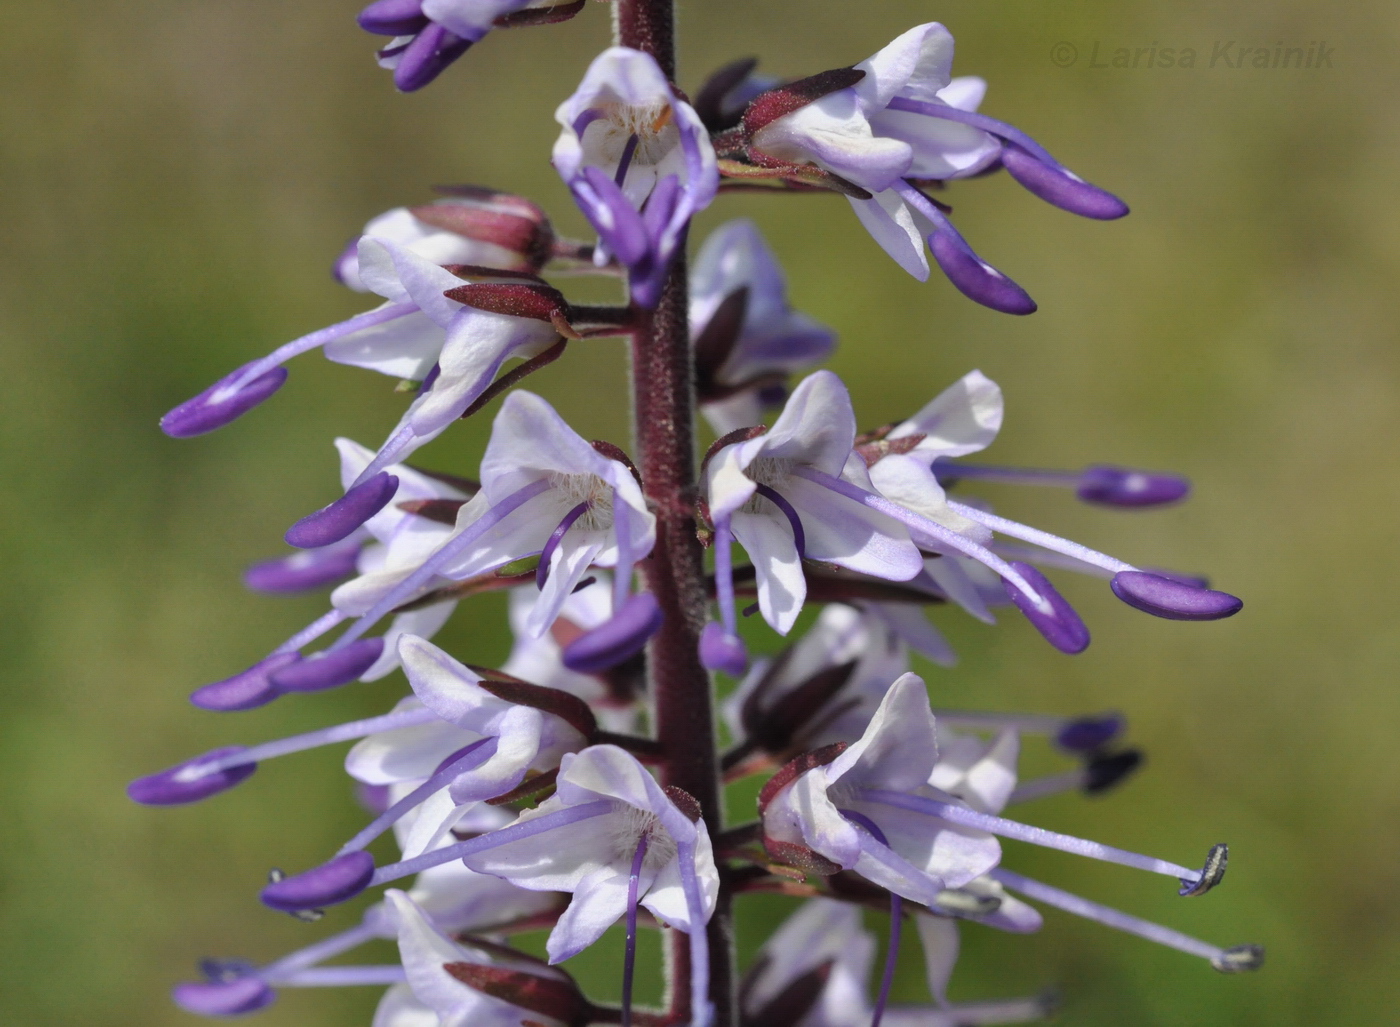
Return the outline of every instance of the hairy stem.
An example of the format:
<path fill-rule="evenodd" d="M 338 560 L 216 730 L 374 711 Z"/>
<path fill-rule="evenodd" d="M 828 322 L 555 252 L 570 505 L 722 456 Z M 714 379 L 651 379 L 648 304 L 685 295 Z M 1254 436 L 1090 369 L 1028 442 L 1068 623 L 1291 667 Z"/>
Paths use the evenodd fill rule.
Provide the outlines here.
<path fill-rule="evenodd" d="M 708 603 L 702 551 L 695 532 L 695 390 L 687 314 L 686 264 L 683 244 L 671 267 L 663 295 L 655 310 L 633 309 L 632 374 L 638 462 L 646 494 L 658 518 L 656 547 L 642 568 L 664 614 L 664 625 L 651 641 L 648 656 L 656 735 L 665 758 L 660 768 L 664 780 L 697 798 L 707 825 L 714 831 L 722 827 L 722 800 L 711 682 L 698 660 L 698 643 Z M 674 0 L 615 0 L 617 43 L 651 54 L 668 77 L 674 79 L 676 70 Z M 729 896 L 722 891 L 716 913 L 709 926 L 712 1001 L 715 1007 L 715 1027 L 735 1027 L 737 1020 L 733 935 Z M 672 1018 L 688 1017 L 689 990 L 683 980 L 669 981 Z M 673 931 L 671 967 L 680 970 L 689 966 L 684 935 Z"/>

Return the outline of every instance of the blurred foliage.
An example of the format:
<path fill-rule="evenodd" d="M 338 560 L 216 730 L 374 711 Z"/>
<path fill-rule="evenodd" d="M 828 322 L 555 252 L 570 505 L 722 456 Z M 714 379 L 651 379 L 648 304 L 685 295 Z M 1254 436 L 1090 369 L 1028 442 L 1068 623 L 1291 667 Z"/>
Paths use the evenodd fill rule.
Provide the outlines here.
<path fill-rule="evenodd" d="M 1204 900 L 1180 901 L 1163 880 L 1008 844 L 1015 868 L 1224 944 L 1266 942 L 1270 965 L 1254 977 L 1222 978 L 1197 960 L 1052 913 L 1038 938 L 966 929 L 954 998 L 1007 996 L 1056 985 L 1067 1025 L 1384 1023 L 1400 998 L 1400 774 L 1388 748 L 1397 728 L 1396 437 L 1400 422 L 1400 208 L 1396 205 L 1399 11 L 1381 2 L 1111 3 L 683 0 L 682 85 L 735 56 L 762 54 L 766 71 L 793 76 L 862 59 L 912 23 L 938 17 L 959 39 L 957 70 L 991 80 L 986 110 L 1030 130 L 1073 169 L 1128 198 L 1134 215 L 1106 226 L 1049 209 L 1001 176 L 948 190 L 967 239 L 1041 301 L 1041 312 L 1020 320 L 975 307 L 939 278 L 917 284 L 878 250 L 835 196 L 720 198 L 699 230 L 740 214 L 757 218 L 788 267 L 795 303 L 841 331 L 836 359 L 869 426 L 904 414 L 973 366 L 1003 384 L 1009 412 L 997 460 L 1068 468 L 1102 460 L 1186 472 L 1198 488 L 1189 505 L 1135 516 L 1085 508 L 1059 493 L 986 489 L 1003 511 L 1141 563 L 1204 571 L 1248 602 L 1239 618 L 1187 626 L 1136 615 L 1094 580 L 1063 581 L 1097 636 L 1083 657 L 1062 658 L 1016 618 L 993 630 L 950 612 L 939 616 L 963 657 L 958 669 L 929 673 L 938 703 L 1044 711 L 1125 710 L 1151 764 L 1128 788 L 1096 802 L 1064 797 L 1026 810 L 1040 824 L 1191 863 L 1218 839 L 1233 844 L 1228 884 Z M 387 379 L 304 357 L 276 400 L 218 435 L 177 443 L 156 430 L 158 414 L 240 363 L 364 306 L 327 276 L 329 260 L 368 217 L 446 182 L 481 182 L 529 193 L 580 235 L 584 225 L 548 164 L 553 110 L 608 38 L 608 12 L 595 5 L 562 27 L 495 34 L 423 94 L 396 96 L 352 20 L 358 4 L 145 0 L 121 4 L 10 4 L 0 82 L 0 438 L 4 717 L 0 722 L 6 808 L 0 948 L 0 1018 L 9 1024 L 153 1026 L 193 1023 L 165 997 L 201 953 L 268 959 L 349 920 L 346 911 L 311 929 L 260 908 L 254 894 L 270 864 L 301 869 L 327 856 L 361 821 L 332 752 L 276 760 L 245 787 L 191 810 L 140 810 L 121 793 L 127 779 L 220 744 L 264 739 L 384 710 L 404 686 L 397 679 L 222 718 L 186 706 L 189 689 L 247 665 L 323 608 L 321 597 L 270 601 L 241 591 L 240 568 L 280 549 L 281 528 L 334 494 L 333 435 L 377 443 L 401 407 Z M 586 437 L 627 438 L 620 346 L 585 343 L 532 381 Z M 260 1020 L 269 1027 L 367 1025 L 375 991 L 290 992 Z M 1206 54 L 1227 39 L 1243 45 L 1327 41 L 1335 67 L 1310 71 L 1209 68 Z M 481 663 L 504 656 L 503 604 L 490 598 L 460 610 L 443 642 Z M 1093 43 L 1201 49 L 1196 68 L 1090 69 Z M 480 416 L 425 452 L 431 465 L 470 470 L 490 424 Z M 619 942 L 581 956 L 577 972 L 600 995 L 614 988 Z M 772 920 L 751 915 L 741 936 L 750 953 Z M 1062 40 L 1080 53 L 1068 69 L 1050 60 Z M 902 995 L 920 996 L 912 951 Z"/>

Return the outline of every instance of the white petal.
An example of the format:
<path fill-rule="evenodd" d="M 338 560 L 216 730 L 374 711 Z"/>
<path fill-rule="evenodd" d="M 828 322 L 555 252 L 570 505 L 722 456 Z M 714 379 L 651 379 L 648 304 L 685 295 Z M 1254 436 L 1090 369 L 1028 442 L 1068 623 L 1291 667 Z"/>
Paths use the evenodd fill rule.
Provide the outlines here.
<path fill-rule="evenodd" d="M 508 395 L 494 421 L 492 435 L 481 464 L 483 488 L 494 503 L 545 474 L 595 474 L 601 477 L 608 473 L 609 461 L 573 430 L 545 400 L 529 392 L 517 389 Z"/>
<path fill-rule="evenodd" d="M 984 544 L 992 539 L 990 531 L 978 523 L 952 510 L 948 505 L 945 492 L 931 468 L 929 458 L 916 452 L 909 454 L 893 454 L 885 456 L 869 468 L 870 479 L 876 491 L 886 498 L 915 513 L 919 514 L 972 540 Z"/>
<path fill-rule="evenodd" d="M 856 501 L 810 481 L 794 476 L 783 484 L 781 492 L 797 511 L 804 527 L 808 558 L 832 562 L 849 569 L 896 581 L 907 581 L 923 570 L 923 561 L 906 530 L 899 522 Z"/>
<path fill-rule="evenodd" d="M 755 570 L 759 605 L 765 621 L 779 633 L 786 635 L 791 629 L 801 611 L 806 594 L 806 582 L 797 552 L 791 527 L 784 515 L 752 514 L 739 512 L 732 515 L 731 524 L 735 538 L 748 553 Z"/>
<path fill-rule="evenodd" d="M 924 239 L 908 207 L 893 190 L 876 193 L 869 201 L 847 197 L 852 208 L 875 242 L 907 272 L 921 282 L 929 278 L 929 266 L 924 250 Z"/>
<path fill-rule="evenodd" d="M 398 641 L 404 636 L 409 634 L 429 639 L 449 620 L 457 605 L 456 601 L 449 601 L 396 615 L 384 635 L 384 647 L 378 660 L 360 677 L 361 681 L 369 682 L 382 679 L 400 666 L 398 652 Z"/>
<path fill-rule="evenodd" d="M 357 743 L 346 756 L 346 771 L 356 780 L 373 785 L 386 785 L 409 781 L 420 781 L 429 777 L 444 758 L 481 737 L 443 721 L 436 721 L 429 724 L 376 733 Z M 398 703 L 395 712 L 423 708 L 416 699 L 410 698 Z"/>
<path fill-rule="evenodd" d="M 978 76 L 960 76 L 952 79 L 946 87 L 938 92 L 938 99 L 960 110 L 975 112 L 981 105 L 987 90 L 987 82 Z"/>
<path fill-rule="evenodd" d="M 924 954 L 927 982 L 931 994 L 941 1005 L 947 1002 L 946 989 L 959 953 L 960 939 L 958 927 L 952 919 L 917 913 L 914 918 Z"/>
<path fill-rule="evenodd" d="M 918 434 L 926 436 L 914 451 L 932 457 L 957 457 L 980 451 L 994 440 L 1002 425 L 1004 408 L 1002 393 L 997 384 L 975 369 L 946 389 L 913 416 L 896 427 L 888 437 L 892 439 Z"/>
<path fill-rule="evenodd" d="M 954 48 L 953 36 L 940 23 L 926 23 L 908 30 L 870 58 L 856 65 L 856 69 L 867 72 L 865 78 L 854 87 L 869 110 L 874 111 L 886 106 L 896 94 L 922 100 L 932 100 L 940 90 L 949 85 Z"/>
<path fill-rule="evenodd" d="M 872 192 L 888 189 L 909 170 L 914 150 L 900 139 L 875 134 L 855 90 L 843 89 L 828 94 L 760 128 L 754 135 L 752 143 L 754 148 L 772 156 L 795 163 L 813 163 Z"/>
<path fill-rule="evenodd" d="M 627 907 L 629 873 L 606 869 L 583 878 L 578 884 L 568 907 L 560 917 L 548 939 L 547 950 L 550 963 L 557 963 L 572 957 L 598 940 L 602 934 L 625 914 Z"/>
<path fill-rule="evenodd" d="M 439 1027 L 439 1019 L 434 1011 L 415 997 L 408 984 L 395 984 L 387 990 L 377 1006 L 371 1027 Z"/>
<path fill-rule="evenodd" d="M 490 733 L 496 719 L 512 708 L 510 704 L 498 698 L 478 685 L 482 678 L 444 651 L 426 640 L 413 635 L 405 635 L 399 641 L 399 654 L 411 686 L 420 701 L 444 719 L 464 728 L 483 734 Z"/>
<path fill-rule="evenodd" d="M 894 682 L 881 703 L 864 735 L 826 768 L 829 780 L 842 782 L 852 787 L 912 792 L 927 783 L 937 757 L 937 737 L 934 719 L 923 680 L 910 672 Z"/>
<path fill-rule="evenodd" d="M 334 362 L 363 368 L 401 379 L 422 380 L 439 357 L 446 337 L 443 329 L 419 310 L 402 317 L 365 328 L 338 338 L 323 346 L 324 355 Z"/>
<path fill-rule="evenodd" d="M 533 607 L 526 625 L 527 632 L 537 638 L 545 633 L 558 615 L 564 603 L 603 548 L 597 532 L 571 531 L 565 534 L 552 555 L 549 576 L 537 602 Z"/>

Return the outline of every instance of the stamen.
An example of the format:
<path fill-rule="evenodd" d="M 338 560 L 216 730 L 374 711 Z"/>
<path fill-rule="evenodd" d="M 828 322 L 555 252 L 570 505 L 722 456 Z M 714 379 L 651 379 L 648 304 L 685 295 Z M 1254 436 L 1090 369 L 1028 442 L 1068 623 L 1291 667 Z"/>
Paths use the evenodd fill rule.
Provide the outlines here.
<path fill-rule="evenodd" d="M 271 655 L 296 652 L 334 628 L 348 616 L 337 609 L 332 609 L 275 649 Z"/>
<path fill-rule="evenodd" d="M 1197 889 L 1203 884 L 1211 888 L 1223 874 L 1223 864 L 1216 873 L 1212 863 L 1217 849 L 1212 850 L 1204 872 L 1193 870 L 1170 862 L 975 811 L 965 807 L 925 797 L 878 789 L 864 789 L 858 793 L 866 801 L 936 817 L 958 825 L 1070 853 L 1177 878 L 1187 889 Z M 1193 890 L 1181 894 L 1200 894 Z"/>
<path fill-rule="evenodd" d="M 470 744 L 447 757 L 428 780 L 392 805 L 341 847 L 336 856 L 363 849 L 405 815 L 440 790 L 448 786 L 456 777 L 480 766 L 489 760 L 497 751 L 497 738 L 487 737 Z"/>
<path fill-rule="evenodd" d="M 692 1027 L 709 1027 L 713 1020 L 713 1007 L 709 999 L 710 975 L 709 950 L 706 928 L 706 917 L 695 866 L 696 853 L 694 838 L 684 841 L 676 837 L 677 855 L 683 892 L 686 900 L 690 926 L 691 993 Z"/>
<path fill-rule="evenodd" d="M 590 507 L 589 502 L 583 502 L 572 508 L 564 517 L 550 535 L 541 552 L 536 572 L 537 589 L 543 590 L 549 575 L 552 556 L 569 529 Z"/>
<path fill-rule="evenodd" d="M 879 1027 L 887 1004 L 896 969 L 902 928 L 902 898 L 896 893 L 890 892 L 890 936 L 880 988 L 872 1016 L 871 1027 Z M 888 840 L 882 831 L 871 819 L 856 811 L 843 809 L 841 815 L 866 830 L 879 843 L 888 847 Z"/>
<path fill-rule="evenodd" d="M 793 532 L 795 545 L 799 559 L 805 559 L 805 535 L 799 515 L 789 502 L 775 490 L 769 486 L 761 483 L 756 483 L 756 492 L 775 505 L 787 517 Z"/>
<path fill-rule="evenodd" d="M 615 184 L 621 189 L 624 185 L 627 173 L 638 146 L 639 137 L 636 133 L 632 133 L 627 140 L 614 177 Z"/>
<path fill-rule="evenodd" d="M 1078 916 L 1208 960 L 1215 969 L 1228 973 L 1257 970 L 1264 960 L 1264 948 L 1253 945 L 1242 945 L 1227 949 L 1196 939 L 1177 931 L 1100 904 L 999 867 L 991 871 L 989 875 L 1006 887 L 1019 892 L 1030 898 Z"/>
<path fill-rule="evenodd" d="M 1127 724 L 1122 715 L 1113 712 L 1074 718 L 1045 715 L 957 710 L 935 708 L 933 712 L 937 721 L 943 725 L 976 730 L 998 731 L 1009 728 L 1025 733 L 1051 736 L 1057 746 L 1075 752 L 1089 752 L 1100 748 L 1122 733 Z"/>
<path fill-rule="evenodd" d="M 917 544 L 923 536 L 925 543 L 950 549 L 984 564 L 1000 576 L 1013 584 L 1036 602 L 1044 601 L 1020 573 L 987 548 L 969 540 L 952 530 L 886 499 L 811 467 L 796 465 L 791 469 L 791 473 L 805 478 L 899 521 L 911 530 Z"/>
<path fill-rule="evenodd" d="M 265 743 L 233 752 L 215 751 L 223 754 L 212 759 L 187 761 L 176 777 L 182 781 L 192 782 L 209 775 L 293 753 L 363 737 L 376 733 L 427 724 L 440 719 L 432 710 L 419 708 L 407 710 L 345 723 Z"/>
<path fill-rule="evenodd" d="M 708 622 L 703 629 L 699 646 L 702 665 L 711 670 L 721 670 L 732 676 L 742 676 L 747 666 L 747 654 L 743 642 L 737 635 L 731 546 L 732 534 L 728 516 L 715 519 L 715 534 L 714 539 L 716 596 L 722 623 Z"/>
<path fill-rule="evenodd" d="M 1062 553 L 1087 564 L 1100 567 L 1115 574 L 1125 571 L 1137 571 L 1134 566 L 1074 542 L 967 505 L 950 500 L 947 505 L 955 512 L 978 522 L 1000 533 L 1029 542 L 1055 552 Z"/>
<path fill-rule="evenodd" d="M 257 975 L 270 983 L 279 983 L 281 979 L 307 969 L 379 937 L 379 933 L 362 923 L 291 953 L 257 971 Z"/>
<path fill-rule="evenodd" d="M 1007 799 L 1007 805 L 1014 805 L 1077 790 L 1085 786 L 1088 776 L 1088 767 L 1080 767 L 1072 770 L 1056 774 L 1048 775 L 1019 783 Z"/>
<path fill-rule="evenodd" d="M 357 986 L 382 986 L 403 983 L 407 979 L 404 967 L 400 964 L 321 967 L 304 970 L 275 983 L 283 987 L 334 987 Z"/>
<path fill-rule="evenodd" d="M 264 593 L 279 594 L 302 592 L 328 585 L 347 577 L 355 572 L 363 543 L 361 538 L 353 537 L 329 547 L 294 553 L 288 556 L 261 561 L 248 567 L 244 574 L 244 583 L 251 590 Z"/>
<path fill-rule="evenodd" d="M 317 549 L 342 541 L 383 509 L 393 498 L 399 486 L 399 478 L 386 472 L 381 472 L 346 491 L 342 496 L 326 506 L 300 519 L 286 533 L 285 538 L 289 545 L 304 549 Z"/>
<path fill-rule="evenodd" d="M 347 646 L 386 615 L 414 596 L 417 591 L 432 581 L 438 570 L 476 542 L 480 537 L 514 511 L 550 488 L 548 479 L 540 478 L 504 498 L 501 502 L 489 508 L 479 519 L 455 536 L 450 538 L 415 571 L 396 586 L 352 625 L 330 648 L 339 649 Z"/>
<path fill-rule="evenodd" d="M 1057 168 L 1063 167 L 1042 146 L 1026 133 L 1006 123 L 979 113 L 966 111 L 945 104 L 922 101 L 896 96 L 889 101 L 888 108 L 957 122 L 974 127 L 1005 140 L 1013 142 L 1040 160 Z"/>
<path fill-rule="evenodd" d="M 621 1010 L 621 1027 L 631 1027 L 631 1009 L 637 934 L 637 911 L 640 874 L 648 845 L 647 836 L 644 832 L 639 839 L 630 870 L 628 885 L 625 951 L 622 983 Z"/>

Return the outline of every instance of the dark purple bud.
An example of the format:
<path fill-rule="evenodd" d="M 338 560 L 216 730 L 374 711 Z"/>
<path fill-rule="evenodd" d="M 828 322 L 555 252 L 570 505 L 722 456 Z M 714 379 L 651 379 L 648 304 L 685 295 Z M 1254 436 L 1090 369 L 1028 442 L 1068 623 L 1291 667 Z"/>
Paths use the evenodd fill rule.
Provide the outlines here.
<path fill-rule="evenodd" d="M 282 693 L 270 680 L 271 674 L 282 670 L 300 661 L 302 656 L 294 652 L 273 655 L 232 677 L 204 686 L 191 694 L 190 701 L 200 708 L 221 712 L 246 710 L 262 706 L 276 699 Z"/>
<path fill-rule="evenodd" d="M 1042 161 L 1016 145 L 1007 143 L 1002 149 L 1001 163 L 1012 177 L 1032 194 L 1057 207 L 1088 218 L 1106 220 L 1121 218 L 1129 213 L 1129 208 L 1122 200 L 1110 193 L 1084 181 L 1062 167 L 1056 167 Z"/>
<path fill-rule="evenodd" d="M 1144 507 L 1164 505 L 1177 502 L 1187 497 L 1191 488 L 1189 480 L 1177 475 L 1145 472 L 1105 465 L 1096 465 L 1086 469 L 1081 476 L 1076 491 L 1077 498 L 1086 502 L 1117 507 Z"/>
<path fill-rule="evenodd" d="M 348 545 L 327 547 L 296 553 L 286 557 L 264 561 L 251 565 L 244 573 L 244 584 L 251 590 L 274 594 L 294 593 L 313 589 L 334 583 L 354 573 L 362 545 L 357 541 Z"/>
<path fill-rule="evenodd" d="M 1109 714 L 1104 716 L 1079 718 L 1070 722 L 1056 735 L 1055 742 L 1060 748 L 1073 752 L 1086 753 L 1099 749 L 1111 741 L 1121 733 L 1126 725 L 1125 719 L 1119 714 Z"/>
<path fill-rule="evenodd" d="M 286 532 L 285 539 L 289 544 L 302 549 L 320 548 L 343 540 L 387 505 L 392 499 L 398 487 L 399 479 L 385 471 L 380 473 L 353 487 L 341 497 L 327 506 L 301 519 Z"/>
<path fill-rule="evenodd" d="M 393 77 L 394 84 L 401 92 L 413 92 L 429 84 L 472 45 L 472 41 L 461 39 L 437 23 L 431 23 L 420 31 L 403 51 Z"/>
<path fill-rule="evenodd" d="M 709 670 L 719 670 L 735 677 L 742 677 L 747 667 L 747 654 L 745 645 L 739 637 L 726 632 L 722 625 L 716 622 L 709 622 L 703 629 L 699 645 L 701 664 Z"/>
<path fill-rule="evenodd" d="M 1089 759 L 1086 765 L 1086 778 L 1083 788 L 1084 793 L 1090 795 L 1098 795 L 1115 787 L 1138 769 L 1144 763 L 1144 754 L 1140 749 L 1130 748 L 1117 753 L 1095 755 Z"/>
<path fill-rule="evenodd" d="M 429 24 L 429 20 L 422 12 L 422 0 L 375 0 L 358 15 L 357 21 L 361 28 L 368 32 L 379 35 L 394 36 L 414 35 Z"/>
<path fill-rule="evenodd" d="M 564 648 L 562 658 L 566 667 L 580 673 L 595 673 L 615 667 L 638 653 L 645 645 L 647 641 L 661 626 L 664 616 L 654 595 L 649 592 L 641 592 L 630 597 L 613 617 L 603 624 L 581 635 Z"/>
<path fill-rule="evenodd" d="M 1195 621 L 1217 620 L 1232 616 L 1243 607 L 1242 600 L 1227 593 L 1199 587 L 1157 574 L 1138 571 L 1126 571 L 1116 574 L 1111 582 L 1111 589 L 1122 601 L 1139 610 L 1165 619 Z"/>
<path fill-rule="evenodd" d="M 269 675 L 272 686 L 282 692 L 313 692 L 337 687 L 356 679 L 373 665 L 383 652 L 383 637 L 357 639 L 342 649 L 315 654 Z"/>
<path fill-rule="evenodd" d="M 1017 561 L 1010 564 L 1032 587 L 1042 597 L 1039 605 L 1009 581 L 1004 581 L 1005 590 L 1013 603 L 1054 647 L 1068 654 L 1075 654 L 1083 651 L 1090 643 L 1089 631 L 1077 613 L 1055 589 L 1040 571 L 1026 563 Z"/>
<path fill-rule="evenodd" d="M 232 788 L 252 775 L 257 768 L 257 763 L 249 763 L 201 775 L 196 774 L 197 767 L 222 757 L 244 751 L 244 747 L 232 746 L 218 749 L 184 762 L 159 773 L 134 780 L 127 787 L 128 797 L 138 803 L 151 806 L 179 805 L 195 802 Z"/>
<path fill-rule="evenodd" d="M 289 372 L 283 367 L 277 367 L 254 379 L 237 390 L 222 394 L 228 384 L 236 380 L 243 370 L 239 369 L 191 399 L 174 408 L 161 418 L 160 425 L 163 432 L 172 438 L 188 438 L 211 432 L 233 421 L 274 394 L 286 381 Z"/>
<path fill-rule="evenodd" d="M 264 904 L 279 911 L 292 913 L 335 904 L 351 899 L 367 888 L 376 869 L 371 855 L 361 849 L 337 857 L 322 865 L 297 875 L 279 880 L 262 889 L 261 899 Z"/>
<path fill-rule="evenodd" d="M 928 239 L 930 249 L 940 267 L 953 285 L 966 296 L 978 303 L 1001 312 L 1017 315 L 1026 315 L 1036 311 L 1037 305 L 1025 291 L 1012 280 L 983 261 L 947 232 L 935 231 Z"/>
<path fill-rule="evenodd" d="M 198 1015 L 213 1017 L 228 1017 L 248 1014 L 270 1005 L 276 998 L 276 992 L 258 977 L 248 976 L 229 981 L 199 982 L 188 982 L 177 985 L 172 990 L 172 999 L 182 1009 Z"/>

